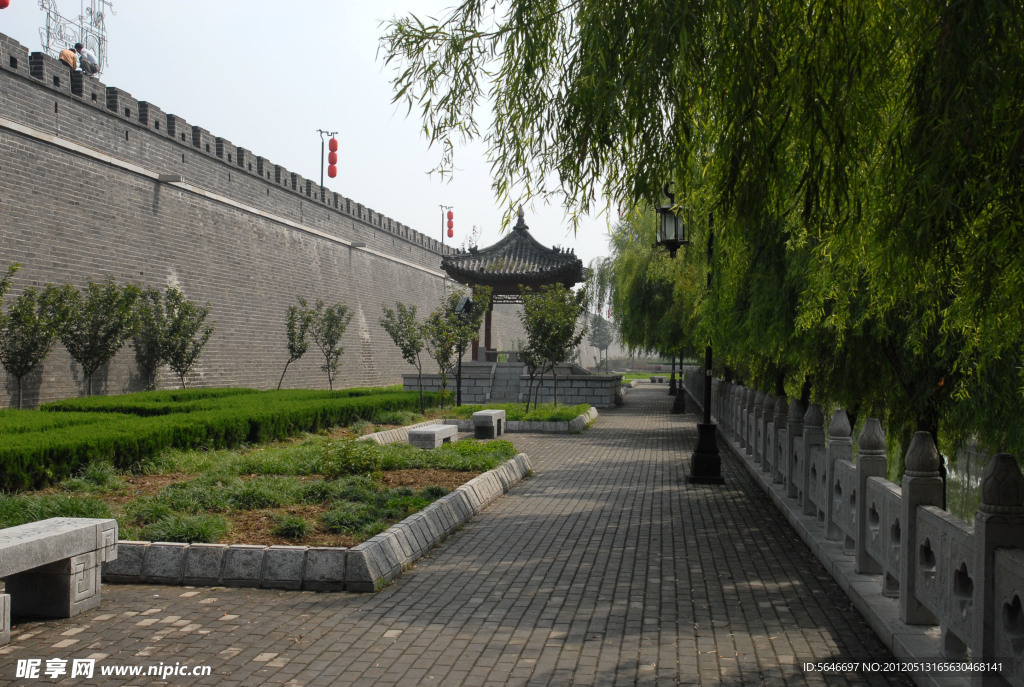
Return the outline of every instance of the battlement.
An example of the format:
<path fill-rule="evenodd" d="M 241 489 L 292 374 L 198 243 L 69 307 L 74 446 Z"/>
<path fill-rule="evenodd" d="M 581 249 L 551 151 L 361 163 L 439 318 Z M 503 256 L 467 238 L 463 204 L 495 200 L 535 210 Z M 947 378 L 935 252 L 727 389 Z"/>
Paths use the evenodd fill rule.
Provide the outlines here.
<path fill-rule="evenodd" d="M 42 88 L 93 108 L 104 116 L 114 118 L 174 144 L 182 149 L 221 163 L 226 169 L 240 172 L 246 177 L 254 177 L 271 187 L 289 192 L 307 201 L 354 220 L 377 231 L 438 255 L 461 252 L 410 227 L 320 185 L 222 137 L 216 136 L 200 126 L 191 125 L 183 118 L 146 101 L 140 101 L 124 90 L 106 85 L 97 79 L 70 70 L 66 65 L 42 52 L 33 52 L 12 38 L 0 33 L 0 70 L 20 77 Z M 130 133 L 126 130 L 125 141 L 118 140 L 116 145 L 107 137 L 93 135 L 76 141 L 129 162 L 136 162 L 132 149 L 126 150 L 123 143 L 130 142 Z M 33 126 L 38 115 L 28 103 L 23 103 L 24 124 Z M 188 174 L 183 174 L 190 183 L 216 191 L 223 182 L 211 185 Z M 54 103 L 54 111 L 59 114 L 60 101 Z M 65 128 L 60 135 L 70 135 Z M 180 162 L 187 162 L 183 153 Z"/>

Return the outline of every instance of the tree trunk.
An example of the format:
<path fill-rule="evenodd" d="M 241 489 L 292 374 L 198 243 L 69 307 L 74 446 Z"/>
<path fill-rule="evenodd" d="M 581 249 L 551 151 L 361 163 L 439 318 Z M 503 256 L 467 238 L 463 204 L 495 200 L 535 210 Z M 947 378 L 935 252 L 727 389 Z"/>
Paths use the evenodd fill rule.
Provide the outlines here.
<path fill-rule="evenodd" d="M 185 375 L 186 374 L 182 373 L 178 375 L 181 382 L 183 391 L 185 388 L 186 390 L 186 384 Z"/>
<path fill-rule="evenodd" d="M 283 371 L 279 381 L 279 383 L 276 390 L 280 390 L 288 367 L 292 361 L 293 360 L 289 360 L 286 364 Z"/>
<path fill-rule="evenodd" d="M 557 375 L 553 367 L 552 369 L 553 385 L 553 406 L 557 408 Z"/>
<path fill-rule="evenodd" d="M 421 411 L 421 415 L 425 413 L 425 408 L 424 399 L 422 378 L 422 374 L 420 370 L 418 370 L 418 379 L 419 395 Z"/>
<path fill-rule="evenodd" d="M 18 401 L 18 409 L 21 410 L 22 408 L 22 401 L 23 397 L 22 390 L 22 377 L 18 376 L 17 379 Z"/>

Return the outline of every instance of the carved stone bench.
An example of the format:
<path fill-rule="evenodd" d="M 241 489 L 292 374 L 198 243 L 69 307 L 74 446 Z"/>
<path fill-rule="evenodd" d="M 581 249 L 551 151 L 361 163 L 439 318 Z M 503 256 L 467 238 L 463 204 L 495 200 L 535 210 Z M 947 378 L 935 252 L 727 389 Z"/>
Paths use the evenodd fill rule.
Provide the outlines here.
<path fill-rule="evenodd" d="M 0 530 L 0 576 L 5 582 L 5 593 L 0 595 L 0 646 L 10 640 L 10 615 L 25 615 L 58 618 L 70 617 L 100 605 L 101 564 L 117 558 L 117 522 L 111 519 L 75 518 L 52 518 L 45 520 Z"/>
<path fill-rule="evenodd" d="M 457 437 L 458 427 L 454 425 L 436 424 L 410 429 L 408 433 L 409 443 L 415 447 L 429 449 L 440 447 L 444 443 L 450 443 L 453 439 Z"/>
<path fill-rule="evenodd" d="M 506 411 L 497 409 L 475 411 L 472 416 L 475 438 L 480 439 L 494 439 L 504 434 L 506 419 Z"/>

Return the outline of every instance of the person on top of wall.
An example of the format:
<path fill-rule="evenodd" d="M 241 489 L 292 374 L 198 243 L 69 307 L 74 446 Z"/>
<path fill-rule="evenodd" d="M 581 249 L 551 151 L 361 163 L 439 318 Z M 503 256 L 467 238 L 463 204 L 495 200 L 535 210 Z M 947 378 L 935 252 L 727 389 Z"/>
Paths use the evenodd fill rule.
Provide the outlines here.
<path fill-rule="evenodd" d="M 59 56 L 60 61 L 69 66 L 73 71 L 78 69 L 78 68 L 76 51 L 66 48 L 60 51 Z"/>
<path fill-rule="evenodd" d="M 81 71 L 90 76 L 95 76 L 99 70 L 98 60 L 94 52 L 90 49 L 85 47 L 80 43 L 76 43 L 74 47 L 79 56 Z"/>

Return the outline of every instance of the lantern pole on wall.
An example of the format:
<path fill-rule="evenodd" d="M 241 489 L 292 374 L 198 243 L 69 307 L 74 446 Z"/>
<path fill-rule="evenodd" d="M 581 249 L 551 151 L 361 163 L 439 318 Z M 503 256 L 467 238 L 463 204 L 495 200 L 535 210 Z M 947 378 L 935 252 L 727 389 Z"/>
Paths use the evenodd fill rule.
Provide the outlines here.
<path fill-rule="evenodd" d="M 329 150 L 327 175 L 331 178 L 335 178 L 337 174 L 338 148 L 338 141 L 334 136 L 339 132 L 335 131 L 329 131 L 318 129 L 321 139 L 321 178 L 320 185 L 322 190 L 324 186 L 324 156 L 325 136 L 331 137 L 328 146 Z"/>
<path fill-rule="evenodd" d="M 440 205 L 441 210 L 442 228 L 441 240 L 442 248 L 442 254 L 444 249 L 444 240 L 446 231 L 449 238 L 453 237 L 454 219 L 453 207 L 451 206 Z"/>

